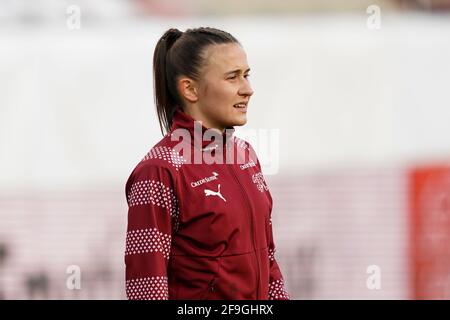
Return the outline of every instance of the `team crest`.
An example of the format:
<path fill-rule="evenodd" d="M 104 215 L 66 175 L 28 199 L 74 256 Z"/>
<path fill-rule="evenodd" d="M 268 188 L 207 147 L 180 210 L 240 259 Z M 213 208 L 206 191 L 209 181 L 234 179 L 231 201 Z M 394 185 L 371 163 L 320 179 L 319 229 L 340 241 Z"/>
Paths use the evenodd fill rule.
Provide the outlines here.
<path fill-rule="evenodd" d="M 264 178 L 261 172 L 255 174 L 253 174 L 252 177 L 253 182 L 255 183 L 257 187 L 260 192 L 267 191 L 268 191 L 268 187 Z"/>

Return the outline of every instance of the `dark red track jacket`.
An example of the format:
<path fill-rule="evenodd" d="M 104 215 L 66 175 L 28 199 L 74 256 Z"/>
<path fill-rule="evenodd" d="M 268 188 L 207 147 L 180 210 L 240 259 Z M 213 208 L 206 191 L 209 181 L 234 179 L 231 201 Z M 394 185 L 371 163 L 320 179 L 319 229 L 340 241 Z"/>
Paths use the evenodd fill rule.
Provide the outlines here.
<path fill-rule="evenodd" d="M 271 221 L 272 199 L 267 185 L 262 174 L 260 164 L 249 143 L 233 135 L 234 128 L 230 128 L 211 141 L 201 139 L 194 127 L 200 127 L 202 136 L 207 129 L 197 122 L 194 126 L 194 119 L 178 109 L 175 113 L 170 132 L 154 146 L 132 172 L 126 184 L 126 195 L 129 208 L 125 255 L 126 275 L 126 292 L 128 299 L 289 299 L 279 267 L 276 261 Z M 186 129 L 192 139 L 174 139 L 179 128 Z M 204 158 L 199 164 L 194 157 L 199 155 Z M 214 156 L 217 163 L 205 163 Z"/>

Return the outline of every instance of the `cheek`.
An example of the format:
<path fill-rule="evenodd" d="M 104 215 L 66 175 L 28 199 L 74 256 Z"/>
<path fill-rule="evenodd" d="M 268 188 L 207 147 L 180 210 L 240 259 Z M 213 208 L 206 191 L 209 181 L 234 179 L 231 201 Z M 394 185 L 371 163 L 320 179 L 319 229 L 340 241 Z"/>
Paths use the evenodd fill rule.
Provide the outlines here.
<path fill-rule="evenodd" d="M 236 90 L 232 84 L 226 82 L 222 82 L 215 85 L 211 85 L 205 86 L 204 95 L 205 100 L 216 105 L 228 104 L 235 100 L 236 94 Z"/>
<path fill-rule="evenodd" d="M 236 85 L 232 83 L 228 82 L 224 82 L 220 87 L 218 90 L 220 91 L 219 95 L 223 102 L 229 103 L 236 100 L 237 90 Z"/>

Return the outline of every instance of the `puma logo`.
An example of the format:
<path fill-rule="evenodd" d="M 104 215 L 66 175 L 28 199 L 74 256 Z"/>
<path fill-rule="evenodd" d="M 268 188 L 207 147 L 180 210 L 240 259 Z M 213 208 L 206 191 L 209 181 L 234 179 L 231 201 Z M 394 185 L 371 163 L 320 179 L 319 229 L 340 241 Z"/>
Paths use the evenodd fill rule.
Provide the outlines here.
<path fill-rule="evenodd" d="M 219 197 L 226 202 L 226 199 L 221 195 L 220 190 L 220 184 L 218 184 L 218 192 L 207 189 L 204 189 L 205 195 L 206 196 L 212 196 L 214 195 Z"/>

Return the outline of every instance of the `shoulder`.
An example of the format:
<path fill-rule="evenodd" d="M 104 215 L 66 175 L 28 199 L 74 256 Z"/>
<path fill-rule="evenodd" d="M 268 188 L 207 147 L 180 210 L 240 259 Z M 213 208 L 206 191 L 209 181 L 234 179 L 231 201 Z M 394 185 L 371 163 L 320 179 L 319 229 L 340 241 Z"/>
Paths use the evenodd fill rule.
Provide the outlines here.
<path fill-rule="evenodd" d="M 148 151 L 132 171 L 126 183 L 126 189 L 129 189 L 134 182 L 142 180 L 153 180 L 160 181 L 166 184 L 174 184 L 180 169 L 187 161 L 173 149 L 174 144 L 168 135 L 166 135 Z"/>
<path fill-rule="evenodd" d="M 172 141 L 169 135 L 167 135 L 150 149 L 138 165 L 143 167 L 150 166 L 159 166 L 167 168 L 171 171 L 179 171 L 182 166 L 186 163 L 186 159 L 183 158 L 174 148 L 176 142 Z"/>
<path fill-rule="evenodd" d="M 240 151 L 244 153 L 246 161 L 252 161 L 259 166 L 259 161 L 256 152 L 251 143 L 246 140 L 243 139 L 236 136 L 235 137 L 234 135 L 233 140 L 237 148 L 238 152 Z"/>
<path fill-rule="evenodd" d="M 251 143 L 248 141 L 242 138 L 235 136 L 233 136 L 233 140 L 237 147 L 243 149 L 247 150 L 256 154 L 256 152 Z"/>
<path fill-rule="evenodd" d="M 244 149 L 247 149 L 251 147 L 251 146 L 249 142 L 239 137 L 235 136 L 233 136 L 233 140 L 237 147 Z"/>

